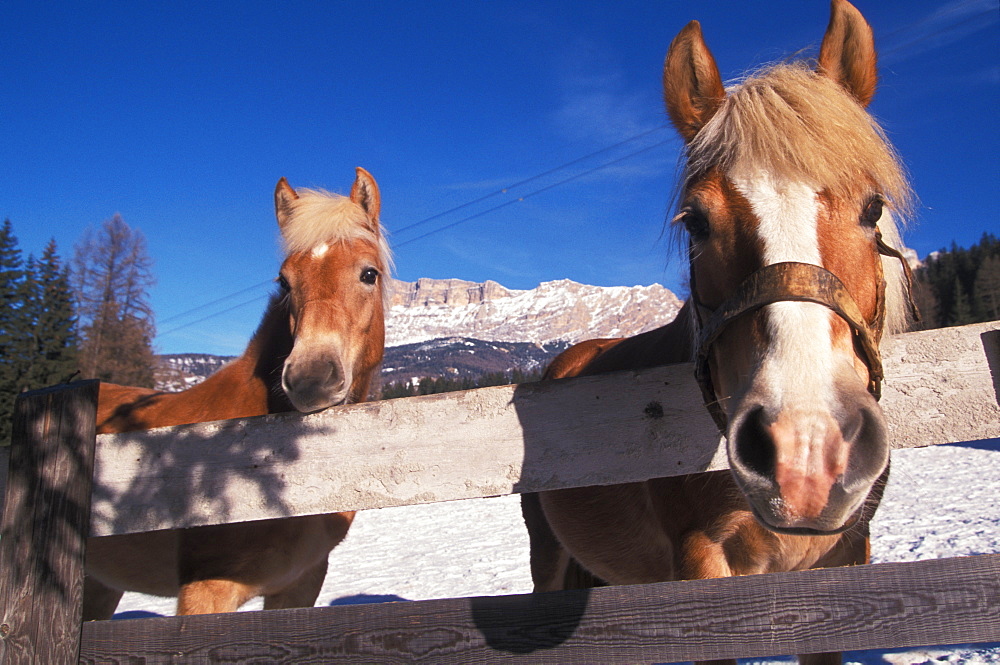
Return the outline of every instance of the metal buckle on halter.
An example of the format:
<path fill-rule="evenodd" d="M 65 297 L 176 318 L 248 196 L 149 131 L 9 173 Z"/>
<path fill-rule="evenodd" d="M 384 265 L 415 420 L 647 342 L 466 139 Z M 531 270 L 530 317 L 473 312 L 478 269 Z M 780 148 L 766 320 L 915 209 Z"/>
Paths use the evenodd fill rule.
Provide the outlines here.
<path fill-rule="evenodd" d="M 719 402 L 712 384 L 709 362 L 712 345 L 730 322 L 740 317 L 774 303 L 786 301 L 817 303 L 826 306 L 847 322 L 854 333 L 855 346 L 869 370 L 869 392 L 878 400 L 880 396 L 883 371 L 878 343 L 881 336 L 884 313 L 884 279 L 879 286 L 876 319 L 871 322 L 866 321 L 856 303 L 840 280 L 831 272 L 819 266 L 794 262 L 785 262 L 766 266 L 755 272 L 742 282 L 733 295 L 713 312 L 694 301 L 701 325 L 697 350 L 695 374 L 702 391 L 705 404 L 722 433 L 726 433 L 727 417 Z"/>

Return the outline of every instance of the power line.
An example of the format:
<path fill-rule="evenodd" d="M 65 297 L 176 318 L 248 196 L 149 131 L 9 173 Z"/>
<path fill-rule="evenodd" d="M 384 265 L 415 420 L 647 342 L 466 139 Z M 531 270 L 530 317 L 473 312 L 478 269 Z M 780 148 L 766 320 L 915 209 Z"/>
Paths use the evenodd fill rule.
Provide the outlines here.
<path fill-rule="evenodd" d="M 249 287 L 195 307 L 163 319 L 160 323 L 166 323 L 189 315 L 206 308 L 212 306 L 248 292 L 273 283 L 273 278 Z"/>
<path fill-rule="evenodd" d="M 167 331 L 159 333 L 156 336 L 165 336 L 186 328 L 227 313 L 243 307 L 247 305 L 269 297 L 271 294 L 264 294 L 217 312 L 212 313 L 194 321 L 182 324 Z"/>
<path fill-rule="evenodd" d="M 557 182 L 551 184 L 512 200 L 505 202 L 487 210 L 479 212 L 428 232 L 424 234 L 395 245 L 396 248 L 412 243 L 432 235 L 486 215 L 524 200 L 575 180 L 659 147 L 673 141 L 673 137 L 651 145 L 634 152 L 584 171 Z"/>
<path fill-rule="evenodd" d="M 528 178 L 506 186 L 500 189 L 442 212 L 438 213 L 399 229 L 394 230 L 392 234 L 397 235 L 426 223 L 492 198 L 498 195 L 507 193 L 511 190 L 529 183 L 574 165 L 661 130 L 665 129 L 668 125 L 662 125 L 628 138 L 609 146 L 575 159 Z"/>
<path fill-rule="evenodd" d="M 511 190 L 520 187 L 594 157 L 664 129 L 668 126 L 661 125 L 654 128 L 629 137 L 623 140 L 562 164 L 530 177 L 506 186 L 500 189 L 393 231 L 394 236 L 499 195 L 507 193 Z M 177 320 L 245 293 L 269 284 L 272 280 L 268 280 L 173 315 L 160 322 L 165 323 Z M 451 224 L 394 246 L 399 247 L 481 216 L 517 201 L 516 199 L 510 202 Z M 209 316 L 159 334 L 164 335 L 205 320 Z M 221 314 L 247 304 L 246 302 L 216 314 Z M 529 194 L 522 199 L 553 187 L 549 187 Z M 605 166 L 602 166 L 579 175 L 585 175 Z M 640 153 L 633 153 L 625 157 L 629 157 Z M 568 182 L 576 178 L 571 178 L 562 182 Z"/>

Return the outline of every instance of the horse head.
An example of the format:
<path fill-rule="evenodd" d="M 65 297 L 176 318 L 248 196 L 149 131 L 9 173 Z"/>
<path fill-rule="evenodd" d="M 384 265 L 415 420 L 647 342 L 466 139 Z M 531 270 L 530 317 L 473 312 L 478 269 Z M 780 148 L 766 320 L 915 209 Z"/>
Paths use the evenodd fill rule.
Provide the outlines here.
<path fill-rule="evenodd" d="M 281 386 L 294 407 L 303 412 L 313 412 L 333 405 L 366 400 L 371 375 L 381 361 L 384 344 L 384 306 L 386 285 L 391 267 L 391 259 L 379 222 L 380 196 L 376 182 L 366 170 L 359 168 L 349 198 L 309 189 L 293 190 L 283 177 L 275 189 L 275 210 L 286 251 L 278 279 L 288 314 L 288 326 L 293 339 L 291 351 L 283 365 Z"/>
<path fill-rule="evenodd" d="M 668 115 L 686 143 L 687 159 L 676 224 L 686 229 L 690 246 L 691 300 L 697 321 L 700 375 L 707 403 L 726 437 L 731 470 L 760 522 L 772 530 L 794 533 L 834 533 L 853 525 L 871 489 L 886 469 L 889 456 L 887 426 L 877 400 L 881 369 L 877 348 L 884 329 L 902 326 L 906 293 L 901 257 L 890 245 L 899 243 L 893 213 L 908 205 L 910 191 L 895 153 L 866 109 L 876 85 L 876 56 L 870 26 L 846 0 L 833 0 L 831 19 L 815 66 L 797 63 L 775 65 L 726 90 L 697 21 L 689 23 L 672 42 L 664 67 L 664 93 Z"/>

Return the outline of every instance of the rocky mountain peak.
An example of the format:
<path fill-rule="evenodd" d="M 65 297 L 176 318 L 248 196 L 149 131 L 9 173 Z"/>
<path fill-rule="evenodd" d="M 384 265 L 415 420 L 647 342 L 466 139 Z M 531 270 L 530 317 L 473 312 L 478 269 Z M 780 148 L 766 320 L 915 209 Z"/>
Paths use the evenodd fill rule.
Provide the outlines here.
<path fill-rule="evenodd" d="M 445 337 L 467 337 L 481 340 L 546 344 L 557 342 L 575 342 L 590 338 L 628 336 L 663 325 L 673 319 L 682 303 L 672 292 L 660 285 L 625 287 L 602 287 L 580 284 L 567 279 L 542 283 L 532 290 L 512 290 L 492 281 L 478 283 L 454 279 L 439 280 L 423 278 L 413 282 L 395 282 L 391 304 L 387 318 L 387 347 L 409 344 Z"/>

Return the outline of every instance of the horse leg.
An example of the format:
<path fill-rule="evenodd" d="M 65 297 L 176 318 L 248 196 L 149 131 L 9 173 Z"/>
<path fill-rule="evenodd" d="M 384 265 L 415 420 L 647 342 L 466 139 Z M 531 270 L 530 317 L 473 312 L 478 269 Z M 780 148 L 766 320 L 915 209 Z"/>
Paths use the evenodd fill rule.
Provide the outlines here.
<path fill-rule="evenodd" d="M 85 575 L 82 615 L 83 621 L 111 619 L 124 592 L 101 583 L 90 575 Z"/>
<path fill-rule="evenodd" d="M 204 579 L 186 583 L 181 586 L 178 596 L 177 615 L 185 615 L 233 612 L 249 600 L 260 594 L 257 587 L 226 579 Z"/>
<path fill-rule="evenodd" d="M 522 515 L 529 537 L 530 569 L 535 593 L 563 589 L 563 580 L 568 560 L 568 555 L 551 529 L 545 516 L 537 493 L 526 493 L 520 495 Z"/>
<path fill-rule="evenodd" d="M 293 583 L 281 591 L 264 597 L 264 610 L 309 607 L 313 607 L 325 581 L 329 559 L 323 558 L 319 563 L 307 570 Z"/>
<path fill-rule="evenodd" d="M 177 550 L 178 581 L 179 585 L 177 608 L 177 615 L 235 612 L 240 606 L 261 593 L 261 587 L 253 574 L 260 562 L 253 556 L 256 551 L 252 546 L 253 527 L 243 523 L 194 527 L 179 531 Z"/>

